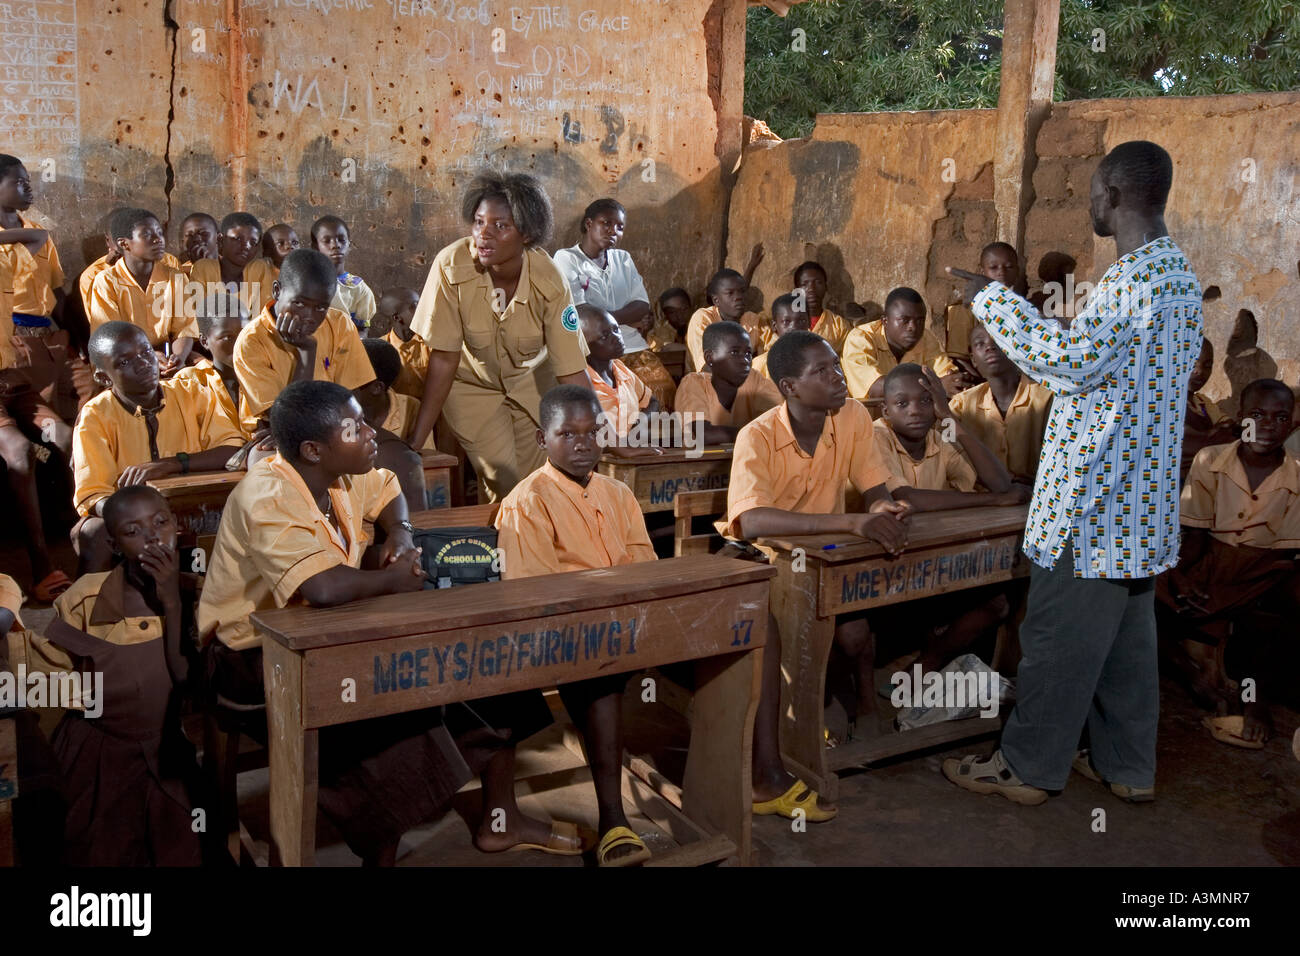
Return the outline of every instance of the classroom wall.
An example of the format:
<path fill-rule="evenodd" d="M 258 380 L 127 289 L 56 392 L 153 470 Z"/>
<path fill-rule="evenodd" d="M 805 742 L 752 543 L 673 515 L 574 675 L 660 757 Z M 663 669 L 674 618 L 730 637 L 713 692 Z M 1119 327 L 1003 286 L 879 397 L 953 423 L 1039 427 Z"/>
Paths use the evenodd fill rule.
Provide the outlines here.
<path fill-rule="evenodd" d="M 626 242 L 652 289 L 679 283 L 701 286 L 719 259 L 725 206 L 722 172 L 739 152 L 740 86 L 722 58 L 744 17 L 744 0 L 588 0 L 540 5 L 494 0 L 149 0 L 10 0 L 0 3 L 0 149 L 23 156 L 35 176 L 44 167 L 50 181 L 38 182 L 37 209 L 50 218 L 69 274 L 102 252 L 97 220 L 116 205 L 141 204 L 170 219 L 173 249 L 182 217 L 198 208 L 216 215 L 246 207 L 267 225 L 289 220 L 304 239 L 311 220 L 328 211 L 350 220 L 356 251 L 350 266 L 376 286 L 422 283 L 428 263 L 442 246 L 465 233 L 458 206 L 464 185 L 483 164 L 533 172 L 545 182 L 558 212 L 553 249 L 575 243 L 579 212 L 591 199 L 613 194 L 630 209 Z"/>
<path fill-rule="evenodd" d="M 1216 349 L 1216 369 L 1206 391 L 1233 404 L 1244 383 L 1266 374 L 1300 385 L 1300 203 L 1300 93 L 1207 97 L 1080 101 L 1055 104 L 1036 141 L 1035 200 L 1027 219 L 1025 253 L 1034 287 L 1038 260 L 1048 251 L 1065 251 L 1077 259 L 1076 281 L 1095 281 L 1113 259 L 1113 242 L 1092 236 L 1087 210 L 1089 178 L 1107 149 L 1129 139 L 1153 139 L 1171 152 L 1176 172 L 1166 217 L 1171 231 L 1189 256 L 1204 287 L 1218 286 L 1220 297 L 1204 306 L 1209 336 Z M 980 247 L 997 236 L 992 200 L 994 110 L 822 115 L 811 137 L 747 151 L 731 202 L 728 261 L 741 269 L 753 242 L 762 239 L 768 255 L 754 278 L 765 301 L 790 288 L 789 269 L 807 257 L 818 258 L 831 270 L 831 299 L 880 302 L 893 285 L 918 287 L 932 307 L 932 328 L 942 333 L 938 320 L 954 286 L 943 275 L 944 265 L 973 266 Z"/>

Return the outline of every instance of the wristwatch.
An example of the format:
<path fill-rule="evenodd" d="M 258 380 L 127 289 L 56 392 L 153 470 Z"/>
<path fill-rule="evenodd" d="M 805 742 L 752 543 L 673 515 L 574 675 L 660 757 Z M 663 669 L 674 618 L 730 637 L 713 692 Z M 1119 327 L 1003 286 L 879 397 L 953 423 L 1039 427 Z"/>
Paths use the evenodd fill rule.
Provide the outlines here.
<path fill-rule="evenodd" d="M 403 520 L 398 523 L 399 527 L 403 528 L 413 537 L 416 531 L 414 525 L 408 520 Z"/>
<path fill-rule="evenodd" d="M 183 452 L 179 452 L 175 456 L 180 465 L 182 475 L 190 473 L 190 454 Z"/>

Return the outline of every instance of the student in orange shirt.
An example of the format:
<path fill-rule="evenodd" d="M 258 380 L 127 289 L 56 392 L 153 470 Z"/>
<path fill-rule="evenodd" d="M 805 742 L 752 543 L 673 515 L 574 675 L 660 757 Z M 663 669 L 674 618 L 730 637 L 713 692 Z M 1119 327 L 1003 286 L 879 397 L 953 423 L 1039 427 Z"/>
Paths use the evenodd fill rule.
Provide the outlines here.
<path fill-rule="evenodd" d="M 293 251 L 301 247 L 301 242 L 292 226 L 285 223 L 278 223 L 267 229 L 262 238 L 262 251 L 263 257 L 270 261 L 278 272 L 281 267 L 286 256 Z"/>
<path fill-rule="evenodd" d="M 540 402 L 538 441 L 547 453 L 547 463 L 523 479 L 504 499 L 496 520 L 503 559 L 503 576 L 507 579 L 617 566 L 656 559 L 637 500 L 626 485 L 593 472 L 601 453 L 600 439 L 602 406 L 593 392 L 571 384 L 550 388 Z M 623 745 L 622 699 L 629 672 L 560 685 L 559 691 L 567 711 L 584 736 L 599 808 L 597 859 L 600 866 L 629 866 L 645 861 L 651 853 L 631 828 L 622 804 L 621 781 Z M 616 330 L 617 322 L 605 312 Z"/>
<path fill-rule="evenodd" d="M 88 314 L 91 332 L 107 321 L 126 321 L 143 329 L 155 348 L 164 353 L 159 362 L 161 374 L 167 378 L 185 366 L 197 335 L 193 316 L 187 314 L 182 285 L 173 279 L 181 273 L 164 263 L 165 238 L 161 224 L 147 209 L 127 208 L 115 212 L 111 225 L 115 244 L 122 254 L 117 262 L 98 276 L 92 284 Z"/>
<path fill-rule="evenodd" d="M 624 350 L 621 327 L 612 314 L 601 308 L 585 303 L 577 307 L 581 331 L 588 347 L 587 364 L 591 386 L 598 398 L 604 415 L 617 440 L 616 451 L 628 451 L 624 441 L 640 414 L 657 412 L 660 406 L 647 385 L 620 360 Z"/>
<path fill-rule="evenodd" d="M 806 311 L 810 319 L 810 329 L 825 338 L 838 353 L 842 352 L 845 340 L 852 327 L 845 318 L 825 308 L 825 297 L 827 289 L 827 276 L 825 270 L 819 263 L 810 260 L 801 264 L 794 270 L 793 279 L 796 288 L 804 291 Z M 775 311 L 773 311 L 773 321 L 775 324 Z"/>
<path fill-rule="evenodd" d="M 425 510 L 426 492 L 421 455 L 408 444 L 419 410 L 419 401 L 396 392 L 391 388 L 401 368 L 401 361 L 396 349 L 382 339 L 363 339 L 362 343 L 376 375 L 375 380 L 352 390 L 363 411 L 367 423 L 376 430 L 376 467 L 393 472 L 397 477 L 410 512 Z M 432 435 L 425 447 L 431 447 Z"/>
<path fill-rule="evenodd" d="M 192 274 L 192 267 L 195 262 L 207 259 L 217 260 L 219 256 L 220 229 L 216 219 L 208 213 L 196 212 L 186 217 L 181 224 L 181 249 L 180 266 L 188 273 Z"/>
<path fill-rule="evenodd" d="M 422 399 L 430 356 L 430 350 L 421 337 L 415 334 L 410 325 L 419 303 L 419 292 L 406 286 L 387 289 L 380 297 L 375 314 L 367 331 L 368 337 L 381 338 L 396 348 L 401 358 L 402 370 L 392 388 L 397 392 L 418 399 Z"/>
<path fill-rule="evenodd" d="M 759 415 L 781 403 L 781 394 L 771 380 L 752 368 L 753 355 L 750 338 L 743 327 L 734 322 L 724 321 L 706 327 L 703 336 L 705 371 L 688 374 L 682 380 L 675 400 L 676 410 L 693 429 L 703 422 L 704 444 L 724 444 L 734 441 L 739 430 Z"/>
<path fill-rule="evenodd" d="M 347 271 L 346 262 L 352 248 L 348 226 L 344 220 L 334 215 L 327 215 L 318 219 L 311 227 L 312 248 L 324 253 L 331 261 L 337 271 L 337 285 L 332 306 L 348 314 L 359 330 L 365 330 L 376 310 L 375 296 L 369 286 L 361 277 Z"/>
<path fill-rule="evenodd" d="M 223 292 L 207 298 L 201 307 L 196 320 L 200 343 L 211 354 L 211 360 L 201 359 L 177 373 L 176 380 L 193 380 L 198 382 L 214 396 L 228 418 L 239 426 L 246 439 L 253 439 L 253 433 L 243 429 L 239 412 L 239 382 L 234 366 L 234 348 L 240 334 L 247 323 L 248 317 L 236 294 Z"/>
<path fill-rule="evenodd" d="M 893 555 L 901 553 L 907 542 L 906 518 L 911 506 L 893 499 L 885 485 L 889 475 L 879 453 L 870 416 L 859 402 L 850 400 L 838 358 L 828 342 L 813 332 L 793 331 L 774 342 L 768 368 L 785 401 L 757 418 L 738 433 L 732 465 L 727 514 L 718 527 L 726 536 L 751 541 L 765 537 L 827 533 L 852 534 L 878 541 Z M 780 636 L 773 622 L 764 652 L 762 694 L 754 725 L 754 812 L 795 818 L 794 810 L 803 810 L 808 821 L 830 820 L 836 810 L 819 803 L 816 793 L 784 769 L 780 759 L 778 732 L 781 678 Z M 836 622 L 836 645 L 854 665 L 860 687 L 874 688 L 872 663 L 874 648 L 864 614 L 841 615 Z M 858 691 L 864 707 L 856 716 L 868 734 L 875 717 L 874 691 Z M 845 484 L 850 482 L 861 492 L 866 513 L 845 514 Z"/>
<path fill-rule="evenodd" d="M 798 330 L 807 331 L 812 330 L 808 312 L 804 309 L 799 308 L 798 297 L 793 293 L 787 293 L 774 299 L 771 307 L 772 325 L 774 340 L 789 332 Z M 768 353 L 764 353 L 753 358 L 752 368 L 770 380 L 767 370 Z"/>
<path fill-rule="evenodd" d="M 847 336 L 842 354 L 843 369 L 851 394 L 864 403 L 878 402 L 884 375 L 901 363 L 911 362 L 932 367 L 941 377 L 950 396 L 976 383 L 945 354 L 937 339 L 926 327 L 927 306 L 920 294 L 907 286 L 891 290 L 886 299 L 884 317 L 857 327 Z"/>
<path fill-rule="evenodd" d="M 191 279 L 207 287 L 206 292 L 219 283 L 236 289 L 245 308 L 253 315 L 260 310 L 271 292 L 271 284 L 275 277 L 275 267 L 270 261 L 259 257 L 262 240 L 261 224 L 256 217 L 246 212 L 233 212 L 224 217 L 220 224 L 218 244 L 219 256 L 216 260 L 200 259 L 193 262 L 189 272 Z"/>
<path fill-rule="evenodd" d="M 748 291 L 748 279 L 732 269 L 722 269 L 713 275 L 707 287 L 709 306 L 696 311 L 689 321 L 685 339 L 691 371 L 705 371 L 703 333 L 709 325 L 724 321 L 738 322 L 750 336 L 754 351 L 761 353 L 765 348 L 767 339 L 770 335 L 770 327 L 762 316 L 745 310 L 745 298 Z"/>

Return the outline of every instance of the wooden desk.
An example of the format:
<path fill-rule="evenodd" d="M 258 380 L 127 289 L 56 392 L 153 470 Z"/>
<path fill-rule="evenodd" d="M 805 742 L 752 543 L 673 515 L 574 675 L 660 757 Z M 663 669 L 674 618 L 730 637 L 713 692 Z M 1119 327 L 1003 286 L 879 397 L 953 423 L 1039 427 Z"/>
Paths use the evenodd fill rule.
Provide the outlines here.
<path fill-rule="evenodd" d="M 420 451 L 426 491 L 426 509 L 444 509 L 452 506 L 452 474 L 458 464 L 456 457 L 433 450 L 426 449 Z"/>
<path fill-rule="evenodd" d="M 187 474 L 149 480 L 148 484 L 164 496 L 177 520 L 178 530 L 184 540 L 192 542 L 199 537 L 216 534 L 226 499 L 247 472 L 242 470 L 234 472 L 224 471 Z"/>
<path fill-rule="evenodd" d="M 625 458 L 607 454 L 602 457 L 597 468 L 598 473 L 622 482 L 633 490 L 643 513 L 673 511 L 675 495 L 680 492 L 725 489 L 729 482 L 733 445 L 705 447 L 701 453 L 692 457 L 686 449 L 665 449 L 662 455 L 650 455 L 634 458 Z"/>
<path fill-rule="evenodd" d="M 782 641 L 783 671 L 781 745 L 787 768 L 832 800 L 839 790 L 835 771 L 1001 729 L 1001 720 L 978 719 L 951 721 L 868 739 L 847 741 L 827 751 L 823 733 L 826 668 L 834 638 L 835 615 L 1005 581 L 1028 574 L 1028 564 L 1019 547 L 1028 510 L 1027 504 L 918 514 L 911 519 L 908 550 L 897 559 L 891 558 L 879 544 L 851 536 L 815 535 L 761 540 L 761 544 L 776 550 L 777 577 L 772 586 L 771 605 Z"/>
<path fill-rule="evenodd" d="M 668 372 L 675 382 L 679 383 L 685 374 L 686 356 L 687 350 L 683 344 L 673 343 L 665 347 L 656 353 Z"/>
<path fill-rule="evenodd" d="M 748 864 L 750 853 L 752 725 L 760 688 L 761 646 L 765 644 L 769 567 L 709 555 L 372 599 L 334 608 L 285 608 L 256 613 L 251 618 L 263 642 L 270 752 L 271 836 L 283 865 L 310 865 L 314 859 L 319 729 L 329 725 L 681 661 L 696 662 L 695 720 L 686 766 L 681 813 L 722 848 L 711 860 L 732 856 Z M 342 703 L 340 689 L 349 677 L 356 682 L 356 702 Z"/>

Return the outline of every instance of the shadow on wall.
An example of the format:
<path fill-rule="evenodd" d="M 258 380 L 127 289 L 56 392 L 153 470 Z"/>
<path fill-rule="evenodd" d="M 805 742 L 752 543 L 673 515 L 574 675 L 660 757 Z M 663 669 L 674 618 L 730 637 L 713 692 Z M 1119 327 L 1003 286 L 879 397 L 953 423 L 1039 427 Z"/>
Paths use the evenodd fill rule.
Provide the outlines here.
<path fill-rule="evenodd" d="M 1277 362 L 1265 351 L 1258 347 L 1258 325 L 1254 314 L 1246 309 L 1240 309 L 1228 342 L 1224 362 L 1224 370 L 1230 385 L 1230 394 L 1224 401 L 1224 411 L 1235 415 L 1240 406 L 1241 393 L 1250 382 L 1262 378 L 1276 378 L 1278 370 Z"/>

